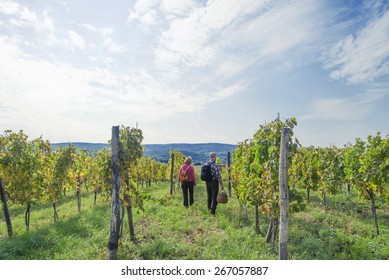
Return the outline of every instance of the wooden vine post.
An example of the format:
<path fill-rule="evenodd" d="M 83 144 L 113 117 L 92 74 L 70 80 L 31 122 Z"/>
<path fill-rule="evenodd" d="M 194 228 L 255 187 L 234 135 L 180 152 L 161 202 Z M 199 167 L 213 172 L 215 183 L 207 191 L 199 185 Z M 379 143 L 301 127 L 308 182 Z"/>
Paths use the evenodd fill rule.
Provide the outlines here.
<path fill-rule="evenodd" d="M 118 243 L 120 226 L 120 190 L 119 167 L 119 153 L 120 149 L 119 142 L 119 126 L 113 126 L 112 129 L 112 139 L 111 144 L 113 168 L 112 177 L 113 186 L 112 191 L 111 215 L 110 222 L 110 232 L 108 246 L 109 251 L 108 256 L 109 260 L 116 260 L 117 258 Z"/>
<path fill-rule="evenodd" d="M 288 158 L 288 152 L 289 134 L 290 128 L 283 128 L 281 138 L 280 156 L 279 167 L 279 180 L 280 202 L 280 220 L 279 251 L 279 260 L 288 260 L 288 252 L 287 247 L 288 237 L 289 215 L 289 205 L 288 182 L 287 176 L 288 168 L 287 164 Z"/>
<path fill-rule="evenodd" d="M 255 214 L 255 227 L 257 234 L 258 234 L 262 233 L 260 232 L 259 221 L 259 209 L 258 205 L 256 205 L 254 206 Z"/>
<path fill-rule="evenodd" d="M 30 223 L 31 213 L 31 203 L 30 201 L 27 205 L 27 208 L 25 212 L 25 224 L 28 232 L 29 230 Z"/>
<path fill-rule="evenodd" d="M 129 192 L 130 190 L 130 184 L 128 179 L 126 180 L 127 188 L 127 189 L 124 195 L 124 200 L 126 201 L 127 207 L 127 213 L 128 223 L 131 240 L 135 240 L 135 232 L 133 219 L 132 208 L 132 202 L 131 197 Z"/>
<path fill-rule="evenodd" d="M 172 153 L 171 156 L 171 165 L 170 182 L 170 192 L 171 196 L 173 194 L 174 182 L 174 153 Z"/>
<path fill-rule="evenodd" d="M 229 197 L 232 197 L 231 184 L 231 172 L 230 168 L 231 164 L 231 152 L 228 152 L 227 158 L 228 172 L 228 193 Z"/>
<path fill-rule="evenodd" d="M 13 234 L 11 221 L 9 213 L 6 199 L 5 190 L 1 178 L 0 180 L 0 195 L 3 206 L 3 210 L 7 226 L 8 234 L 9 237 L 12 237 Z"/>
<path fill-rule="evenodd" d="M 81 184 L 81 178 L 79 174 L 78 176 L 76 193 L 77 197 L 78 211 L 80 214 L 81 210 L 81 186 L 82 182 Z"/>

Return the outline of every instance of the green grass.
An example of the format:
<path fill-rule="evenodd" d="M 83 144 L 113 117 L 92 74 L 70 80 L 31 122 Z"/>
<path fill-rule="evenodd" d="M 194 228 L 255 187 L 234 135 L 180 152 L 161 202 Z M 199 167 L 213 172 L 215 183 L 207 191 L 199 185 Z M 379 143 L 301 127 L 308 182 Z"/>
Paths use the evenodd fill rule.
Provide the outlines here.
<path fill-rule="evenodd" d="M 176 260 L 223 260 L 278 259 L 278 245 L 264 242 L 264 237 L 267 230 L 268 220 L 264 215 L 260 217 L 260 235 L 255 232 L 253 210 L 241 209 L 236 199 L 232 197 L 226 205 L 218 204 L 216 217 L 207 211 L 205 186 L 201 181 L 195 190 L 195 204 L 188 208 L 183 206 L 181 190 L 177 189 L 171 197 L 168 184 L 156 184 L 145 191 L 158 198 L 165 198 L 164 202 L 150 200 L 145 203 L 145 211 L 133 210 L 136 240 L 132 241 L 129 236 L 128 225 L 125 216 L 123 235 L 119 240 L 118 259 Z M 110 211 L 109 203 L 98 201 L 97 205 L 93 205 L 93 194 L 84 194 L 82 198 L 82 208 L 79 214 L 77 208 L 77 199 L 70 194 L 58 204 L 59 220 L 54 224 L 52 204 L 37 204 L 32 206 L 30 231 L 26 230 L 24 223 L 24 207 L 9 205 L 14 234 L 12 238 L 8 237 L 3 212 L 0 216 L 0 259 L 23 260 L 33 259 L 40 260 L 107 260 Z M 290 221 L 288 250 L 290 259 L 335 259 L 359 259 L 374 260 L 389 259 L 389 210 L 381 204 L 378 212 L 378 218 L 380 229 L 380 235 L 376 236 L 368 202 L 361 202 L 353 195 L 340 195 L 328 197 L 328 206 L 321 205 L 318 197 L 313 194 L 311 202 L 303 212 L 293 214 Z"/>

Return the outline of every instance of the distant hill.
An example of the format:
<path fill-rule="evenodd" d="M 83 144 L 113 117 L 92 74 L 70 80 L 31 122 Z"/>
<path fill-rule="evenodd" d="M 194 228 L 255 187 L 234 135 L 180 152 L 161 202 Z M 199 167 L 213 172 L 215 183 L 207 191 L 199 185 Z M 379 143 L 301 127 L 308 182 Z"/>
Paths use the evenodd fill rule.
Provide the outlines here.
<path fill-rule="evenodd" d="M 220 158 L 222 162 L 227 162 L 227 153 L 232 151 L 236 149 L 236 145 L 216 143 L 203 143 L 195 144 L 175 143 L 172 144 L 146 144 L 144 154 L 146 156 L 150 156 L 161 162 L 168 162 L 169 158 L 169 151 L 174 150 L 178 150 L 183 154 L 187 156 L 191 156 L 194 164 L 201 164 L 205 162 L 209 159 L 209 152 L 216 152 L 218 157 Z"/>
<path fill-rule="evenodd" d="M 174 150 L 178 150 L 183 154 L 187 156 L 191 156 L 194 164 L 201 164 L 207 161 L 209 158 L 208 156 L 209 152 L 216 152 L 218 157 L 220 158 L 222 162 L 227 162 L 227 153 L 232 151 L 236 149 L 237 145 L 217 143 L 200 143 L 196 144 L 176 143 L 171 144 L 145 144 L 144 156 L 149 156 L 160 162 L 167 163 L 169 159 L 169 151 Z M 109 144 L 101 143 L 74 142 L 70 143 L 77 148 L 86 149 L 93 152 L 98 151 L 104 148 L 110 148 Z M 65 146 L 69 145 L 69 143 L 55 143 L 51 145 L 55 149 L 59 146 Z"/>
<path fill-rule="evenodd" d="M 78 142 L 74 142 L 70 143 L 52 143 L 51 146 L 52 146 L 54 150 L 58 148 L 56 147 L 63 146 L 61 147 L 67 146 L 70 144 L 76 147 L 76 149 L 85 149 L 92 152 L 98 151 L 104 148 L 108 148 L 111 146 L 107 143 L 96 143 Z"/>

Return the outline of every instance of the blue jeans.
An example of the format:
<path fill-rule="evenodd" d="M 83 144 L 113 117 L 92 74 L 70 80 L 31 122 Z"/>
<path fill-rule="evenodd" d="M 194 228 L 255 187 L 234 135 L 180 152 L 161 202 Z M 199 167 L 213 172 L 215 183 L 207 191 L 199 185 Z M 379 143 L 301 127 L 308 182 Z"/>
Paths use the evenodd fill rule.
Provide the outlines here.
<path fill-rule="evenodd" d="M 217 205 L 217 197 L 219 189 L 219 183 L 217 180 L 213 180 L 209 182 L 206 182 L 207 196 L 208 208 L 212 214 L 215 214 Z"/>

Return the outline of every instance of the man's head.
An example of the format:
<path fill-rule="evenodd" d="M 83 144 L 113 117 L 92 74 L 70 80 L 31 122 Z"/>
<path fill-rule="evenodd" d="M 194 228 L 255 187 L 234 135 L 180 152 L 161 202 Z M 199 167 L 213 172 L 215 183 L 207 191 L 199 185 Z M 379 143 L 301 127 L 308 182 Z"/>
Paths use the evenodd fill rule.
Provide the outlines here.
<path fill-rule="evenodd" d="M 216 161 L 216 153 L 214 152 L 210 152 L 212 153 L 209 153 L 210 160 L 212 161 Z"/>

